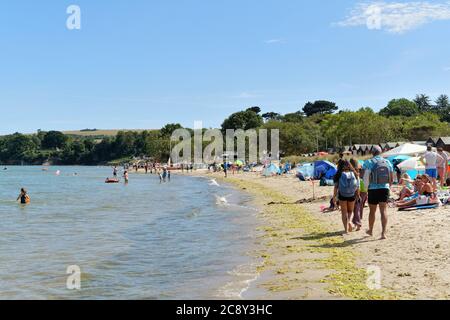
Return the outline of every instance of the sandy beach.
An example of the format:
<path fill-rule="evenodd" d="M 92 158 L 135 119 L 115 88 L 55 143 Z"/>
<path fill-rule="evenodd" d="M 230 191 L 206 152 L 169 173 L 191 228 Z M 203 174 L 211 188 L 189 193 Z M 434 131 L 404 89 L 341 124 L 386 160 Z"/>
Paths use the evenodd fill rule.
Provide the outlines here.
<path fill-rule="evenodd" d="M 247 173 L 231 175 L 225 180 L 222 173 L 209 173 L 196 171 L 192 175 L 199 175 L 229 183 L 255 196 L 255 205 L 261 209 L 261 218 L 265 222 L 259 240 L 262 250 L 254 254 L 264 261 L 260 267 L 261 275 L 242 297 L 253 299 L 450 299 L 450 268 L 447 264 L 450 251 L 448 247 L 450 222 L 450 207 L 443 207 L 439 209 L 411 212 L 399 212 L 395 209 L 389 209 L 389 231 L 387 240 L 380 241 L 381 227 L 380 218 L 378 213 L 374 237 L 367 236 L 365 232 L 368 222 L 368 207 L 365 211 L 363 230 L 343 236 L 340 212 L 321 213 L 319 208 L 323 205 L 328 206 L 333 187 L 315 187 L 315 195 L 319 200 L 305 204 L 295 204 L 299 200 L 313 198 L 313 188 L 311 182 L 300 182 L 292 176 L 274 177 L 267 178 L 255 173 Z M 368 268 L 379 270 L 381 288 L 370 289 L 368 285 Z"/>

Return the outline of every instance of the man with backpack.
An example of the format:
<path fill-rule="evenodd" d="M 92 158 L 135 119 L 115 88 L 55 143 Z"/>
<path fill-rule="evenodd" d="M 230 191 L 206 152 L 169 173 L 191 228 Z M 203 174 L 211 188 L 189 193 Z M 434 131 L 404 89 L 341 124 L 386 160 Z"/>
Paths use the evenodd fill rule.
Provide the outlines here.
<path fill-rule="evenodd" d="M 373 158 L 366 161 L 363 167 L 365 184 L 368 185 L 368 199 L 370 211 L 369 220 L 369 229 L 367 232 L 368 235 L 373 236 L 373 230 L 376 218 L 376 213 L 378 206 L 380 210 L 382 226 L 382 234 L 381 238 L 382 240 L 386 239 L 387 226 L 388 222 L 387 209 L 387 205 L 390 195 L 390 188 L 394 180 L 394 170 L 392 164 L 387 160 L 381 157 L 382 150 L 378 145 L 372 149 Z"/>

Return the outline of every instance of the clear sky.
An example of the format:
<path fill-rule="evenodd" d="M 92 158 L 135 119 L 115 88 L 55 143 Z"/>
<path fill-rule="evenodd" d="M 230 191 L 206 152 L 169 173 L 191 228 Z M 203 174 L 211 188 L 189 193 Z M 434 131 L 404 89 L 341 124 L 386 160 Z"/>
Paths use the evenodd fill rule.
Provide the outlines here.
<path fill-rule="evenodd" d="M 92 128 L 110 129 L 123 128 L 158 128 L 167 123 L 178 122 L 192 128 L 194 120 L 203 120 L 205 127 L 219 126 L 224 118 L 231 113 L 258 104 L 263 110 L 284 113 L 300 110 L 307 101 L 321 99 L 333 100 L 342 108 L 356 109 L 367 105 L 379 110 L 392 98 L 413 98 L 416 93 L 426 93 L 434 98 L 442 93 L 450 93 L 450 1 L 406 1 L 362 2 L 351 0 L 332 1 L 328 0 L 158 0 L 72 0 L 15 0 L 3 5 L 0 14 L 0 134 L 54 129 L 61 130 Z M 66 9 L 71 3 L 81 7 L 81 30 L 67 30 L 66 25 Z"/>

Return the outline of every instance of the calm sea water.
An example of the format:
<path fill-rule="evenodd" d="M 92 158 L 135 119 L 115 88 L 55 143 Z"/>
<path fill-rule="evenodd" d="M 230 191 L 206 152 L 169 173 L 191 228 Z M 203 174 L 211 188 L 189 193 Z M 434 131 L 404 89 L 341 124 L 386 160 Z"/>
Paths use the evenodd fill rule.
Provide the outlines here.
<path fill-rule="evenodd" d="M 111 168 L 79 167 L 50 167 L 48 172 L 44 172 L 41 167 L 10 167 L 0 174 L 0 299 L 182 299 L 237 298 L 256 274 L 250 253 L 253 248 L 256 227 L 255 210 L 249 207 L 250 198 L 228 187 L 214 187 L 205 179 L 173 175 L 171 183 L 161 184 L 155 175 L 131 175 L 129 184 L 104 184 L 105 178 L 111 175 Z M 81 291 L 75 291 L 66 289 L 67 267 L 73 265 L 80 266 L 82 274 Z M 21 187 L 26 187 L 33 201 L 27 206 L 18 205 L 15 201 Z M 229 204 L 223 204 L 218 198 L 225 196 Z M 58 170 L 62 171 L 59 177 L 54 173 Z"/>

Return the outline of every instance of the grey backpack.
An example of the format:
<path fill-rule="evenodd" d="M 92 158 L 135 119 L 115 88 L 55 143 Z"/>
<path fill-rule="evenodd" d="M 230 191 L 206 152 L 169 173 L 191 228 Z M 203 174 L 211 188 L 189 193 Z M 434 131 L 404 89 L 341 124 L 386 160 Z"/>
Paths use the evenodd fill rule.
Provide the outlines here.
<path fill-rule="evenodd" d="M 390 178 L 391 172 L 390 167 L 388 161 L 384 159 L 381 159 L 376 161 L 371 171 L 370 182 L 370 183 L 379 184 L 386 184 L 390 183 Z"/>

